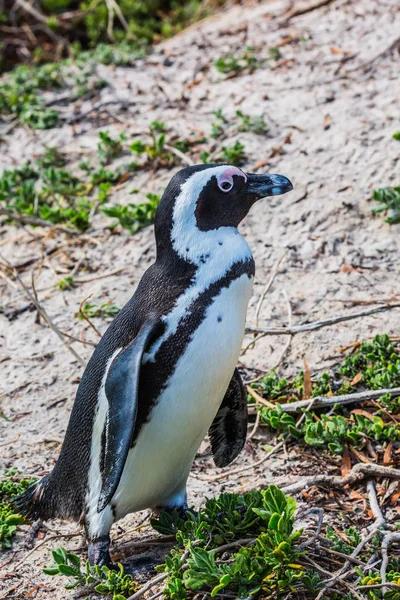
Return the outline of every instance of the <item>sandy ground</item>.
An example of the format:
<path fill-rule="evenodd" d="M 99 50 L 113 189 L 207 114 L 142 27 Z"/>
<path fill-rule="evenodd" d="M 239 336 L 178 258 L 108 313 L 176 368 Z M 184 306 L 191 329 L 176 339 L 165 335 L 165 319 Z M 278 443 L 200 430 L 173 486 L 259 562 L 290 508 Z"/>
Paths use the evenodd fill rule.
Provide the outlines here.
<path fill-rule="evenodd" d="M 257 267 L 254 291 L 248 314 L 248 326 L 255 326 L 255 309 L 263 289 L 279 260 L 278 273 L 260 311 L 259 327 L 287 326 L 289 301 L 292 324 L 361 311 L 360 301 L 384 302 L 400 293 L 400 225 L 391 226 L 371 214 L 373 188 L 399 183 L 400 145 L 390 138 L 399 127 L 400 90 L 398 49 L 391 47 L 400 28 L 398 1 L 338 1 L 288 20 L 288 4 L 279 1 L 234 8 L 200 24 L 158 47 L 148 59 L 138 61 L 131 67 L 98 67 L 110 86 L 101 92 L 101 99 L 138 99 L 141 103 L 123 110 L 113 105 L 109 114 L 93 115 L 76 124 L 36 133 L 18 126 L 0 146 L 0 164 L 4 167 L 17 165 L 43 150 L 43 145 L 57 145 L 78 157 L 95 149 L 99 130 L 107 129 L 113 135 L 125 130 L 129 138 L 145 130 L 153 119 L 163 120 L 180 137 L 210 132 L 214 109 L 222 108 L 227 117 L 234 117 L 235 111 L 264 116 L 271 129 L 266 137 L 243 132 L 223 141 L 227 145 L 238 139 L 245 144 L 248 159 L 244 169 L 286 174 L 294 183 L 294 192 L 256 205 L 241 228 L 253 251 Z M 18 467 L 24 474 L 42 475 L 54 466 L 69 416 L 82 368 L 54 333 L 29 310 L 12 319 L 11 312 L 29 303 L 20 288 L 10 280 L 0 279 L 1 305 L 5 313 L 0 315 L 1 410 L 10 421 L 1 420 L 1 467 Z M 131 236 L 125 231 L 115 235 L 104 229 L 104 218 L 96 216 L 93 227 L 82 240 L 58 235 L 43 237 L 44 231 L 1 225 L 0 253 L 15 266 L 59 246 L 59 253 L 20 269 L 21 278 L 30 286 L 32 272 L 40 301 L 60 330 L 91 343 L 98 339 L 88 325 L 74 317 L 82 300 L 90 294 L 97 304 L 109 301 L 121 307 L 132 294 L 144 270 L 155 259 L 152 227 Z M 279 365 L 279 374 L 294 374 L 302 365 L 305 356 L 313 373 L 336 362 L 340 346 L 384 332 L 400 336 L 399 311 L 394 311 L 295 336 Z M 12 551 L 2 553 L 0 562 L 6 575 L 0 581 L 5 598 L 70 598 L 60 582 L 43 576 L 40 569 L 51 561 L 50 550 L 62 544 L 74 551 L 83 543 L 81 537 L 51 539 L 16 567 L 25 555 L 24 526 L 16 537 Z M 286 456 L 282 454 L 262 466 L 214 483 L 206 479 L 215 474 L 205 441 L 195 463 L 189 482 L 190 501 L 198 506 L 206 496 L 264 486 L 273 481 L 295 480 L 294 469 L 298 469 L 295 449 Z M 233 78 L 219 74 L 212 64 L 218 57 L 250 45 L 256 47 L 258 56 L 267 59 L 270 47 L 280 46 L 281 60 Z M 248 369 L 267 371 L 279 362 L 288 338 L 275 336 L 262 339 L 239 360 Z M 139 187 L 143 193 L 162 191 L 172 173 L 163 171 L 139 174 L 115 191 L 114 201 L 132 201 L 129 190 Z M 129 540 L 138 540 L 138 533 L 128 533 L 144 515 L 131 515 L 113 527 L 114 554 L 129 553 Z M 252 439 L 234 466 L 248 466 L 265 452 L 259 446 L 261 435 Z M 78 286 L 70 291 L 58 291 L 56 282 L 75 266 Z M 50 523 L 48 536 L 76 532 L 76 524 Z M 73 342 L 74 348 L 86 362 L 92 351 L 92 346 Z M 108 323 L 94 319 L 100 332 Z"/>

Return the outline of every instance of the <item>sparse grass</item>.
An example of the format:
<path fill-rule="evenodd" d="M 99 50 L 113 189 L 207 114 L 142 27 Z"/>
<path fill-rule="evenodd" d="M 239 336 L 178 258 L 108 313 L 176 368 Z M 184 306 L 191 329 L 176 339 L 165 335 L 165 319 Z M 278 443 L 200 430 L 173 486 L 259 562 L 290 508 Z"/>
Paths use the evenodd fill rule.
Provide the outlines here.
<path fill-rule="evenodd" d="M 251 116 L 246 114 L 239 110 L 237 110 L 236 115 L 241 121 L 238 130 L 242 132 L 250 132 L 254 133 L 258 135 L 267 135 L 269 128 L 265 121 L 264 117 L 261 115 Z"/>
<path fill-rule="evenodd" d="M 362 449 L 371 441 L 381 443 L 400 442 L 400 424 L 390 418 L 390 414 L 398 414 L 400 404 L 397 398 L 393 400 L 389 393 L 380 399 L 378 409 L 374 408 L 372 412 L 362 411 L 363 414 L 350 412 L 344 407 L 338 407 L 335 414 L 326 414 L 306 413 L 306 418 L 300 426 L 296 426 L 296 420 L 293 415 L 282 411 L 280 403 L 302 399 L 304 392 L 304 373 L 300 372 L 298 376 L 291 381 L 280 378 L 273 372 L 253 385 L 267 399 L 276 403 L 276 408 L 260 407 L 261 420 L 272 429 L 282 434 L 288 433 L 298 440 L 312 447 L 326 447 L 332 454 L 342 454 L 345 442 L 351 447 Z M 377 335 L 371 343 L 363 342 L 355 352 L 349 355 L 331 372 L 322 373 L 312 382 L 311 397 L 347 394 L 366 389 L 375 390 L 400 386 L 400 348 L 391 343 L 387 335 Z"/>
<path fill-rule="evenodd" d="M 100 140 L 98 144 L 98 156 L 101 164 L 103 165 L 107 164 L 112 160 L 121 156 L 124 151 L 123 141 L 124 143 L 127 138 L 125 133 L 123 132 L 116 139 L 111 136 L 107 131 L 99 132 Z"/>
<path fill-rule="evenodd" d="M 0 480 L 0 546 L 4 549 L 9 549 L 12 544 L 12 539 L 16 532 L 17 526 L 24 523 L 25 518 L 15 512 L 11 503 L 13 499 L 21 494 L 32 484 L 37 480 L 35 478 L 27 479 L 20 479 L 16 478 L 17 472 L 14 468 L 13 470 L 6 471 L 4 479 Z"/>

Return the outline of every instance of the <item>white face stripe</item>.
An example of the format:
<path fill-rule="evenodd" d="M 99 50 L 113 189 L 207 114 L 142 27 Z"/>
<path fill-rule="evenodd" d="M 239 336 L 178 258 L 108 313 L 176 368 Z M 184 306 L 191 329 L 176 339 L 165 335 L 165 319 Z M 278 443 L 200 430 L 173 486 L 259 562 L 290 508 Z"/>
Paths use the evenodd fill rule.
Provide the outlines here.
<path fill-rule="evenodd" d="M 174 250 L 183 258 L 197 265 L 199 265 L 203 257 L 208 253 L 210 246 L 215 238 L 215 232 L 224 235 L 227 231 L 235 229 L 231 227 L 221 227 L 216 230 L 206 231 L 199 230 L 197 226 L 195 212 L 198 199 L 203 189 L 212 177 L 216 177 L 218 182 L 231 181 L 234 174 L 246 178 L 245 174 L 238 168 L 227 165 L 207 169 L 196 172 L 181 186 L 181 191 L 175 201 L 173 213 L 173 223 L 171 235 L 171 239 Z"/>
<path fill-rule="evenodd" d="M 251 251 L 246 241 L 235 227 L 221 227 L 214 230 L 202 231 L 197 228 L 195 215 L 196 203 L 201 191 L 213 175 L 218 176 L 235 167 L 220 166 L 195 173 L 182 185 L 181 192 L 175 202 L 171 238 L 174 249 L 181 257 L 194 263 L 197 267 L 191 286 L 178 298 L 171 312 L 163 318 L 166 327 L 164 332 L 144 355 L 143 362 L 150 361 L 154 362 L 157 351 L 165 340 L 176 332 L 180 322 L 187 312 L 192 302 L 209 286 L 223 277 L 235 263 L 252 259 Z"/>

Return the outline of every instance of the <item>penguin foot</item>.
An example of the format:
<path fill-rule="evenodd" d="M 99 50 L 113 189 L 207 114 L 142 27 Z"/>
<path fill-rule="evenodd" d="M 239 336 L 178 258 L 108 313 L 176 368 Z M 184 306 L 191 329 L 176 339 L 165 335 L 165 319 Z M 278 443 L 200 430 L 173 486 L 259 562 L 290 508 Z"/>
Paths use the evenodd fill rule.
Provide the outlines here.
<path fill-rule="evenodd" d="M 105 566 L 109 568 L 113 567 L 109 551 L 110 543 L 110 536 L 105 536 L 88 542 L 88 559 L 90 565 Z"/>

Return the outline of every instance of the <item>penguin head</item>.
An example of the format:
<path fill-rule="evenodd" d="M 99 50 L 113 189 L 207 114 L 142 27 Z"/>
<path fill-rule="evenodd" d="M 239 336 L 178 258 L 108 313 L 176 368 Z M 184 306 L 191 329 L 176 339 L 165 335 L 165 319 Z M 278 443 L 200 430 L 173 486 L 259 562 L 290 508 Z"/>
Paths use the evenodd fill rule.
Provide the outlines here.
<path fill-rule="evenodd" d="M 261 198 L 285 193 L 291 190 L 293 186 L 287 178 L 281 175 L 247 174 L 237 167 L 226 164 L 206 164 L 186 167 L 175 174 L 168 185 L 163 195 L 156 213 L 155 229 L 158 246 L 165 246 L 165 233 L 166 227 L 170 232 L 170 241 L 187 239 L 194 236 L 200 237 L 200 232 L 211 232 L 227 228 L 236 228 L 245 217 L 254 203 Z"/>

